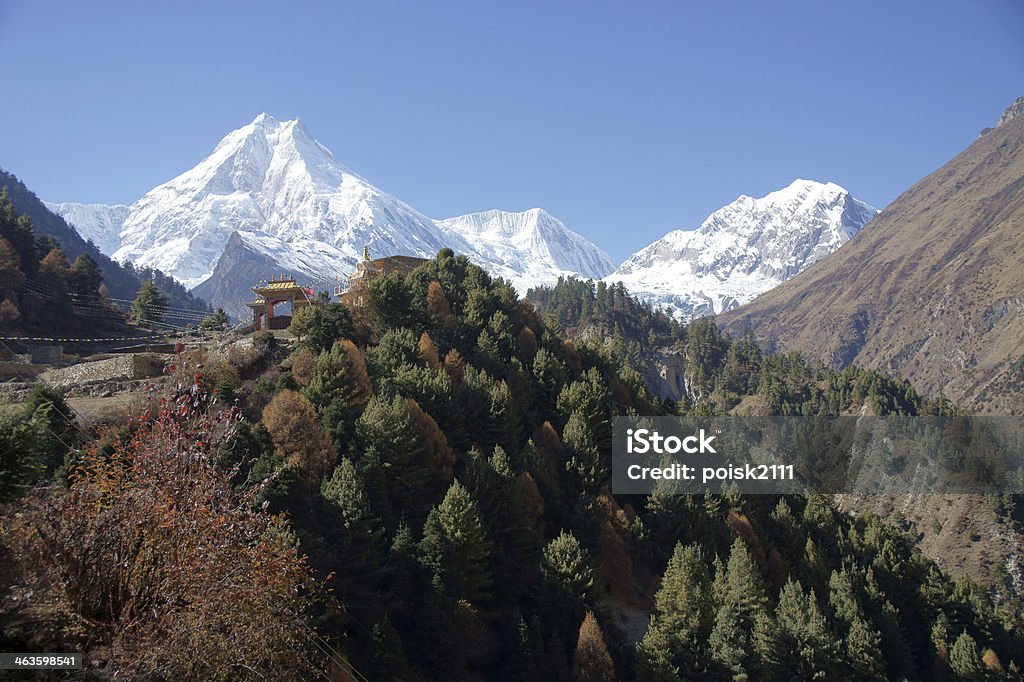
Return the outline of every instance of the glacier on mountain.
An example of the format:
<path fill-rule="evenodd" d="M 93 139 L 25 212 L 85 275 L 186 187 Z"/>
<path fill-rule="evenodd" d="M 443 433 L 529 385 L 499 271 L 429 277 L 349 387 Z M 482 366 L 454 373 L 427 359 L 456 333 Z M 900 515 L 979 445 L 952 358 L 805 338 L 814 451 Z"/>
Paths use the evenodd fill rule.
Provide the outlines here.
<path fill-rule="evenodd" d="M 300 120 L 280 121 L 264 114 L 224 137 L 210 155 L 190 170 L 151 190 L 132 205 L 47 204 L 109 256 L 164 271 L 235 316 L 245 316 L 250 284 L 272 274 L 291 273 L 314 288 L 329 290 L 355 268 L 365 245 L 375 257 L 393 255 L 433 256 L 444 246 L 464 254 L 496 276 L 507 278 L 523 295 L 532 285 L 553 284 L 562 275 L 624 283 L 631 292 L 682 319 L 727 311 L 772 288 L 840 247 L 878 212 L 835 184 L 801 180 L 759 199 L 744 196 L 716 211 L 695 231 L 676 230 L 633 255 L 617 269 L 605 252 L 543 210 L 535 208 L 520 212 L 494 210 L 435 220 L 379 189 L 337 161 L 328 149 L 315 140 Z"/>
<path fill-rule="evenodd" d="M 114 259 L 159 268 L 194 289 L 212 276 L 233 234 L 239 234 L 235 256 L 244 252 L 311 282 L 328 283 L 342 278 L 355 267 L 365 245 L 374 256 L 407 255 L 430 257 L 445 246 L 466 255 L 495 275 L 508 278 L 524 294 L 527 287 L 553 282 L 563 273 L 598 279 L 615 269 L 606 253 L 539 208 L 519 213 L 492 211 L 435 221 L 378 188 L 337 161 L 328 149 L 314 139 L 300 120 L 281 121 L 263 113 L 249 124 L 226 135 L 209 156 L 192 169 L 149 191 L 131 206 L 48 204 Z M 230 307 L 237 313 L 245 309 L 234 299 Z M 226 291 L 218 282 L 205 288 Z"/>
<path fill-rule="evenodd" d="M 48 209 L 64 218 L 68 224 L 74 226 L 82 238 L 93 242 L 104 255 L 111 255 L 120 245 L 119 233 L 129 213 L 130 207 L 126 205 L 85 204 L 68 202 L 64 203 L 56 203 L 44 202 Z"/>
<path fill-rule="evenodd" d="M 760 198 L 743 196 L 714 212 L 694 231 L 675 230 L 629 257 L 615 272 L 605 278 L 608 283 L 622 282 L 630 292 L 682 320 L 721 313 L 739 306 L 797 274 L 822 257 L 832 253 L 864 227 L 879 211 L 856 198 L 839 185 L 798 179 L 787 187 Z"/>

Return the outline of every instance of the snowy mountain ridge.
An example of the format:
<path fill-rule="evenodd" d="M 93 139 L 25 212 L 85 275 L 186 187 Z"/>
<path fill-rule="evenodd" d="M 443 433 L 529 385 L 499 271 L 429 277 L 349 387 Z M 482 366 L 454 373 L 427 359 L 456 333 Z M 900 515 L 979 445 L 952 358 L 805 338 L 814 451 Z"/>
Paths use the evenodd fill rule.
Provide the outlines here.
<path fill-rule="evenodd" d="M 518 213 L 493 211 L 436 221 L 376 187 L 337 161 L 330 151 L 314 139 L 300 120 L 279 121 L 264 113 L 248 124 L 224 136 L 211 154 L 190 170 L 153 189 L 130 206 L 47 204 L 116 260 L 156 267 L 194 289 L 212 276 L 232 234 L 238 232 L 248 252 L 264 256 L 301 278 L 319 282 L 332 282 L 352 271 L 366 245 L 374 256 L 407 255 L 430 257 L 445 246 L 468 256 L 495 275 L 507 277 L 524 293 L 527 287 L 553 282 L 563 273 L 598 279 L 615 269 L 606 253 L 539 209 Z M 213 300 L 240 314 L 247 291 L 239 290 L 233 301 Z M 492 221 L 506 227 L 476 229 Z"/>
<path fill-rule="evenodd" d="M 684 320 L 731 310 L 776 286 L 842 246 L 878 213 L 877 209 L 855 198 L 838 184 L 798 179 L 787 187 L 760 198 L 742 196 L 711 214 L 697 230 L 675 230 L 629 257 L 615 272 L 605 278 L 608 283 L 623 282 L 630 292 L 660 308 L 668 308 L 673 315 Z"/>
<path fill-rule="evenodd" d="M 64 203 L 47 205 L 114 259 L 161 269 L 236 316 L 245 316 L 250 285 L 269 274 L 287 272 L 318 288 L 326 290 L 353 270 L 366 245 L 374 257 L 394 255 L 434 256 L 443 246 L 465 254 L 496 276 L 507 278 L 523 294 L 533 286 L 553 283 L 562 275 L 624 283 L 631 292 L 682 319 L 727 311 L 776 286 L 845 243 L 878 212 L 834 183 L 799 180 L 762 198 L 741 197 L 711 214 L 696 231 L 675 230 L 631 256 L 618 269 L 602 250 L 539 207 L 519 212 L 492 210 L 435 220 L 379 189 L 341 163 L 312 136 L 300 120 L 280 121 L 263 113 L 248 124 L 226 135 L 209 155 L 193 168 L 154 188 L 130 206 Z"/>

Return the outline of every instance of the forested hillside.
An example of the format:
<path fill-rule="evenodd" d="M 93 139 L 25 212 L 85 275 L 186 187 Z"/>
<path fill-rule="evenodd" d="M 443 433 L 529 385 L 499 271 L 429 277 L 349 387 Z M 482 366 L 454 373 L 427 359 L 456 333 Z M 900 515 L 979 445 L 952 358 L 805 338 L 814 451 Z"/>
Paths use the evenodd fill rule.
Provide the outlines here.
<path fill-rule="evenodd" d="M 145 290 L 150 282 L 155 289 L 152 293 L 153 300 L 147 315 L 148 320 L 162 327 L 196 325 L 210 309 L 205 302 L 192 296 L 182 285 L 158 270 L 134 267 L 130 264 L 105 269 L 87 252 L 79 253 L 72 263 L 62 241 L 39 229 L 27 214 L 19 214 L 5 188 L 0 191 L 0 321 L 5 332 L 50 334 L 98 335 L 123 326 L 126 310 L 135 298 L 120 298 L 112 294 L 104 275 L 112 272 L 116 281 L 122 281 L 124 276 L 130 277 L 135 290 Z"/>
<path fill-rule="evenodd" d="M 115 299 L 130 301 L 136 296 L 143 281 L 153 281 L 165 296 L 169 305 L 202 313 L 210 310 L 207 303 L 193 296 L 178 281 L 153 268 L 135 268 L 129 263 L 121 265 L 100 252 L 94 244 L 85 240 L 60 217 L 52 212 L 14 175 L 0 169 L 0 189 L 4 190 L 14 214 L 24 217 L 31 228 L 35 239 L 60 249 L 69 261 L 74 261 L 81 256 L 87 256 L 106 288 L 106 293 Z"/>
<path fill-rule="evenodd" d="M 883 373 L 813 367 L 796 355 L 764 355 L 749 337 L 731 339 L 706 320 L 683 328 L 613 288 L 567 280 L 548 292 L 530 292 L 544 314 L 516 296 L 513 287 L 446 249 L 408 276 L 388 275 L 371 280 L 365 308 L 323 303 L 296 317 L 294 348 L 265 335 L 240 339 L 225 353 L 185 355 L 174 369 L 174 390 L 100 434 L 87 434 L 64 419 L 59 397 L 43 395 L 0 412 L 5 471 L 17 474 L 0 527 L 5 557 L 0 608 L 4 650 L 85 650 L 98 676 L 133 675 L 157 679 L 307 678 L 326 670 L 334 679 L 449 680 L 1017 679 L 1024 656 L 1019 600 L 946 577 L 916 550 L 912 536 L 870 514 L 850 517 L 821 496 L 614 496 L 609 491 L 611 419 L 626 414 L 711 413 L 754 405 L 767 414 L 828 414 L 867 409 L 878 414 L 914 414 L 945 409 Z M 687 378 L 688 396 L 679 404 L 653 398 L 632 359 L 638 347 L 677 345 Z M 588 319 L 623 340 L 607 344 L 601 335 L 568 340 L 561 328 Z"/>

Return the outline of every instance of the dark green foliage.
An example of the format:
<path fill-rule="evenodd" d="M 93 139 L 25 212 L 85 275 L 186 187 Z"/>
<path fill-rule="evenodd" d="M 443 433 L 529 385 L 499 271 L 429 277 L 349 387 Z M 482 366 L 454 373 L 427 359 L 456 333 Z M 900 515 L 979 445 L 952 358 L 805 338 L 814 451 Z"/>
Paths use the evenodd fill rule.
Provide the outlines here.
<path fill-rule="evenodd" d="M 12 499 L 56 471 L 80 441 L 82 435 L 71 410 L 59 392 L 47 387 L 38 387 L 32 391 L 24 403 L 16 406 L 0 404 L 0 502 Z"/>
<path fill-rule="evenodd" d="M 87 253 L 83 253 L 74 260 L 71 282 L 74 291 L 83 301 L 94 302 L 99 299 L 99 289 L 103 281 L 102 272 L 94 259 Z"/>
<path fill-rule="evenodd" d="M 963 631 L 957 638 L 950 651 L 949 656 L 950 667 L 957 680 L 972 681 L 978 681 L 986 679 L 985 668 L 981 660 L 981 656 L 975 641 L 967 632 Z"/>
<path fill-rule="evenodd" d="M 214 313 L 203 318 L 201 325 L 202 328 L 208 330 L 222 330 L 226 328 L 229 322 L 229 317 L 223 309 L 218 307 Z"/>
<path fill-rule="evenodd" d="M 227 470 L 237 470 L 235 480 L 241 482 L 260 480 L 268 475 L 269 471 L 256 471 L 255 464 L 262 459 L 266 464 L 267 458 L 273 457 L 273 443 L 268 432 L 262 424 L 253 425 L 245 419 L 236 425 L 232 434 L 220 447 L 218 465 Z"/>
<path fill-rule="evenodd" d="M 716 679 L 933 679 L 935 672 L 981 680 L 982 652 L 990 648 L 1007 669 L 1024 660 L 1017 605 L 964 581 L 954 585 L 918 553 L 910 535 L 870 514 L 852 517 L 821 496 L 613 496 L 607 491 L 612 418 L 622 414 L 717 413 L 746 401 L 774 414 L 832 414 L 866 407 L 879 413 L 919 413 L 938 408 L 893 378 L 855 368 L 838 372 L 810 365 L 797 355 L 764 355 L 748 335 L 729 339 L 708 320 L 685 327 L 629 297 L 623 288 L 564 279 L 555 289 L 530 292 L 541 314 L 516 299 L 508 284 L 446 250 L 408 275 L 373 279 L 373 303 L 355 329 L 344 308 L 323 303 L 304 316 L 302 342 L 318 352 L 312 368 L 296 374 L 317 414 L 309 428 L 330 433 L 341 462 L 322 483 L 305 480 L 276 453 L 265 430 L 241 420 L 217 456 L 251 504 L 287 513 L 300 547 L 333 597 L 321 606 L 319 635 L 370 679 L 417 680 L 448 679 L 569 680 L 585 613 L 593 611 L 620 678 L 651 680 Z M 8 496 L 45 477 L 65 451 L 48 432 L 70 427 L 38 400 L 30 412 L 0 410 L 2 454 L 44 452 L 2 466 L 21 471 Z M 690 391 L 678 404 L 651 396 L 643 378 L 652 350 L 677 356 Z M 256 420 L 278 386 L 295 386 L 291 373 L 274 366 L 235 389 L 244 415 Z M 650 625 L 636 648 L 633 622 L 653 603 Z M 565 341 L 565 327 L 597 329 L 595 340 Z M 29 234 L 30 265 L 38 267 L 39 255 Z M 4 229 L 20 240 L 16 218 Z M 267 345 L 265 358 L 282 357 Z"/>
<path fill-rule="evenodd" d="M 388 576 L 387 565 L 389 550 L 382 521 L 371 507 L 362 477 L 351 459 L 343 459 L 331 476 L 321 485 L 321 495 L 338 517 L 340 528 L 333 538 L 333 548 L 344 560 L 345 571 L 339 575 L 339 589 L 343 603 L 361 612 L 379 609 L 388 599 L 387 589 L 383 585 Z"/>
<path fill-rule="evenodd" d="M 317 354 L 331 349 L 335 342 L 351 335 L 353 327 L 351 316 L 346 307 L 336 302 L 323 305 L 315 305 L 301 311 L 301 316 L 304 321 L 301 328 L 291 330 L 302 338 L 303 343 L 308 346 L 313 353 Z M 300 315 L 296 315 L 296 321 L 293 326 L 298 322 Z"/>
<path fill-rule="evenodd" d="M 697 676 L 707 669 L 707 641 L 714 623 L 714 604 L 710 593 L 711 582 L 706 559 L 700 547 L 693 544 L 684 548 L 680 542 L 676 547 L 663 576 L 660 589 L 655 597 L 655 610 L 648 630 L 638 647 L 639 677 L 650 680 L 667 680 Z"/>
<path fill-rule="evenodd" d="M 149 324 L 160 323 L 163 319 L 167 304 L 167 300 L 151 280 L 146 280 L 142 285 L 137 296 L 132 304 L 131 317 L 137 324 Z"/>
<path fill-rule="evenodd" d="M 466 488 L 456 480 L 452 484 L 441 503 L 430 512 L 425 523 L 421 551 L 424 563 L 449 597 L 479 604 L 489 600 L 492 581 L 489 565 L 490 541 L 484 529 L 479 510 Z"/>
<path fill-rule="evenodd" d="M 320 353 L 315 362 L 309 384 L 304 392 L 317 411 L 338 452 L 345 452 L 350 449 L 356 421 L 369 399 L 369 388 L 365 368 L 359 365 L 358 349 L 349 343 L 335 342 L 331 350 Z"/>
<path fill-rule="evenodd" d="M 587 609 L 595 600 L 596 573 L 591 555 L 571 532 L 563 531 L 544 547 L 541 562 L 544 601 L 548 620 L 566 640 L 572 638 Z"/>
<path fill-rule="evenodd" d="M 377 396 L 370 400 L 355 426 L 355 446 L 352 451 L 367 479 L 372 502 L 384 518 L 387 528 L 394 528 L 400 518 L 394 514 L 403 515 L 418 527 L 430 506 L 430 484 L 432 476 L 426 465 L 424 445 L 407 400 L 401 396 L 390 397 Z"/>
<path fill-rule="evenodd" d="M 413 297 L 412 292 L 401 276 L 396 273 L 380 276 L 370 281 L 368 288 L 375 314 L 375 318 L 381 330 L 396 328 L 413 327 L 419 316 L 415 313 L 419 310 L 413 306 Z"/>

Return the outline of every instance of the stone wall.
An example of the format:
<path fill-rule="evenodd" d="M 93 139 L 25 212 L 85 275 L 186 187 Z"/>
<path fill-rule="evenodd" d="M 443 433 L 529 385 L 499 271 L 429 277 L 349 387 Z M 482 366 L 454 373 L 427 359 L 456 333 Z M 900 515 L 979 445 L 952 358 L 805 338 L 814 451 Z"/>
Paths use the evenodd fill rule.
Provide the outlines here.
<path fill-rule="evenodd" d="M 107 359 L 81 363 L 68 367 L 50 370 L 44 373 L 41 378 L 48 383 L 58 386 L 66 386 L 99 382 L 141 379 L 160 375 L 165 361 L 160 355 L 148 353 L 137 353 L 135 354 L 126 354 Z"/>

